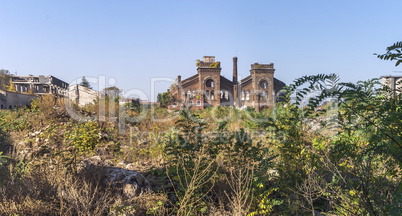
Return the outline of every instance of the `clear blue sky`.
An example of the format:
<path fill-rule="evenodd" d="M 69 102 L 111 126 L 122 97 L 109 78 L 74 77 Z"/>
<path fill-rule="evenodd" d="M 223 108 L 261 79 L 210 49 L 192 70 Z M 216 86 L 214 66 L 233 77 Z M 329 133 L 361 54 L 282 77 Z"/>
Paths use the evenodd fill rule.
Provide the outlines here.
<path fill-rule="evenodd" d="M 237 55 L 239 59 L 239 74 L 243 77 L 249 75 L 250 63 L 275 63 L 276 72 L 275 77 L 288 84 L 300 76 L 321 73 L 338 73 L 343 81 L 365 80 L 383 75 L 399 75 L 393 71 L 402 71 L 400 67 L 395 68 L 393 62 L 379 60 L 372 53 L 383 53 L 386 47 L 402 39 L 401 16 L 402 1 L 327 1 L 323 0 L 311 1 L 180 1 L 78 0 L 50 0 L 20 1 L 0 0 L 0 67 L 22 75 L 32 74 L 53 75 L 68 82 L 72 81 L 83 76 L 96 77 L 101 74 L 115 78 L 117 87 L 127 90 L 134 88 L 141 89 L 150 95 L 150 78 L 155 77 L 167 77 L 176 78 L 179 74 L 186 78 L 196 73 L 195 61 L 205 55 L 213 55 L 221 63 L 223 76 L 232 77 L 232 57 Z M 162 91 L 169 87 L 169 83 L 161 83 L 157 87 L 157 91 Z"/>

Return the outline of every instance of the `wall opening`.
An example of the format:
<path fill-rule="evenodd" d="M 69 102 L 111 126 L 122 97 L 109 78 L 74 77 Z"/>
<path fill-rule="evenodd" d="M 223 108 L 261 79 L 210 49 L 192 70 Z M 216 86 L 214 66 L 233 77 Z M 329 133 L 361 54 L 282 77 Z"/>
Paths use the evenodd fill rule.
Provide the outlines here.
<path fill-rule="evenodd" d="M 212 79 L 208 79 L 206 82 L 206 87 L 214 87 L 214 81 Z"/>

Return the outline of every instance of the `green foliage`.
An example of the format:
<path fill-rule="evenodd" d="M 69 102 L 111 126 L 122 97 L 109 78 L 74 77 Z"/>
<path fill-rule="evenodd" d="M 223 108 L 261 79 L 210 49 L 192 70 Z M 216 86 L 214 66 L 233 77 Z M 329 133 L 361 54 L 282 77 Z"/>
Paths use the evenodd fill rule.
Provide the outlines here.
<path fill-rule="evenodd" d="M 190 182 L 187 178 L 191 178 L 199 170 L 208 170 L 204 179 L 209 179 L 212 175 L 223 176 L 227 176 L 227 171 L 232 169 L 237 170 L 251 167 L 257 170 L 252 176 L 244 176 L 238 178 L 247 179 L 252 178 L 253 185 L 251 192 L 256 195 L 255 199 L 249 201 L 257 212 L 269 211 L 270 206 L 280 205 L 280 201 L 269 198 L 270 194 L 261 189 L 261 185 L 266 185 L 263 188 L 269 188 L 267 171 L 273 167 L 273 161 L 275 157 L 263 143 L 254 142 L 250 134 L 243 130 L 231 132 L 227 131 L 227 121 L 220 121 L 215 133 L 202 133 L 207 125 L 196 116 L 192 115 L 184 110 L 176 124 L 178 126 L 179 132 L 172 133 L 167 137 L 165 150 L 170 170 L 167 174 L 172 176 L 172 179 L 178 182 Z M 193 194 L 191 199 L 195 200 L 199 200 L 206 196 L 213 186 L 203 187 L 200 186 L 197 193 Z M 189 189 L 189 184 L 182 184 L 179 190 L 179 201 L 185 196 L 185 191 Z M 266 204 L 266 208 L 260 205 L 261 202 Z M 197 182 L 201 184 L 206 186 L 205 182 Z M 242 199 L 250 199 L 246 197 Z"/>
<path fill-rule="evenodd" d="M 112 87 L 108 87 L 104 89 L 103 90 L 103 94 L 105 95 L 106 101 L 112 100 L 117 103 L 119 102 L 121 90 L 118 88 L 114 86 L 110 86 Z"/>
<path fill-rule="evenodd" d="M 392 46 L 387 47 L 386 51 L 388 51 L 384 54 L 373 54 L 378 56 L 376 57 L 379 58 L 383 60 L 389 60 L 391 61 L 396 60 L 396 62 L 395 66 L 398 66 L 402 61 L 402 41 L 394 43 Z"/>
<path fill-rule="evenodd" d="M 294 92 L 297 86 L 308 84 L 310 86 L 296 93 L 296 104 L 286 104 L 275 109 L 275 117 L 270 128 L 275 131 L 276 138 L 274 142 L 279 150 L 280 160 L 277 165 L 281 180 L 280 193 L 289 194 L 296 189 L 301 192 L 301 198 L 289 196 L 288 202 L 303 203 L 307 205 L 306 209 L 311 208 L 323 211 L 329 205 L 334 213 L 341 214 L 388 215 L 395 207 L 394 199 L 399 196 L 400 174 L 399 168 L 401 164 L 401 111 L 402 105 L 400 96 L 389 97 L 390 94 L 382 89 L 376 89 L 379 80 L 374 79 L 355 83 L 337 83 L 336 76 L 317 75 L 319 76 L 307 76 L 297 80 L 289 89 L 290 94 Z M 339 102 L 335 127 L 331 128 L 337 136 L 327 138 L 310 132 L 308 127 L 304 123 L 308 119 L 317 118 L 314 109 L 327 98 L 332 98 Z M 302 110 L 298 108 L 301 100 L 311 92 L 320 88 L 322 93 L 310 99 L 307 107 Z M 329 83 L 330 88 L 323 89 L 325 83 Z M 309 201 L 306 197 L 312 197 Z"/>
<path fill-rule="evenodd" d="M 4 153 L 1 151 L 0 152 L 0 166 L 2 166 L 5 162 L 8 158 L 9 160 L 9 157 L 2 154 Z"/>
<path fill-rule="evenodd" d="M 157 102 L 161 103 L 161 106 L 165 108 L 173 101 L 173 97 L 171 96 L 170 92 L 165 92 L 163 93 L 159 93 L 157 96 Z"/>
<path fill-rule="evenodd" d="M 268 126 L 271 119 L 270 114 L 272 110 L 270 109 L 266 109 L 262 111 L 258 112 L 256 112 L 254 108 L 249 107 L 248 106 L 242 116 L 243 121 L 243 125 L 247 128 L 253 129 L 255 130 L 264 129 Z"/>
<path fill-rule="evenodd" d="M 256 202 L 257 206 L 256 208 L 251 210 L 249 214 L 246 216 L 264 215 L 272 214 L 273 212 L 273 208 L 282 204 L 284 200 L 279 200 L 271 197 L 274 192 L 278 190 L 277 188 L 273 188 L 265 189 L 263 184 L 262 183 L 258 183 L 256 188 L 258 189 L 256 190 L 260 190 L 256 198 Z"/>
<path fill-rule="evenodd" d="M 207 154 L 211 152 L 215 150 L 207 148 L 210 145 L 204 145 L 204 142 L 206 142 L 207 138 L 202 132 L 204 129 L 206 124 L 190 114 L 186 111 L 182 111 L 176 124 L 181 132 L 174 132 L 168 135 L 165 141 L 166 145 L 165 150 L 168 161 L 168 170 L 167 174 L 172 183 L 175 182 L 175 193 L 178 199 L 177 206 L 178 204 L 177 215 L 192 213 L 190 212 L 200 211 L 206 207 L 206 200 L 204 199 L 206 195 L 212 188 L 207 185 L 212 182 L 210 181 L 216 171 L 216 164 L 214 161 L 216 154 Z"/>
<path fill-rule="evenodd" d="M 80 84 L 82 86 L 92 89 L 92 88 L 89 83 L 87 79 L 86 79 L 84 75 L 83 77 Z"/>
<path fill-rule="evenodd" d="M 134 162 L 138 161 L 153 160 L 157 160 L 161 158 L 165 149 L 165 144 L 163 141 L 163 136 L 159 132 L 159 128 L 155 127 L 152 130 L 145 134 L 136 127 L 130 128 L 130 137 L 129 141 L 130 145 L 129 151 L 125 151 L 123 156 L 125 160 Z"/>
<path fill-rule="evenodd" d="M 65 134 L 65 138 L 68 142 L 69 140 L 70 145 L 75 147 L 76 148 L 81 152 L 87 152 L 92 150 L 98 145 L 100 141 L 99 134 L 101 130 L 97 122 L 95 121 L 87 121 L 89 122 L 81 123 L 76 123 L 76 125 L 71 125 L 73 124 L 68 125 L 71 127 L 71 132 Z"/>
<path fill-rule="evenodd" d="M 6 166 L 7 164 L 7 163 L 11 158 L 5 155 L 2 154 L 4 153 L 0 151 L 0 187 L 2 186 L 4 182 L 7 182 L 8 178 L 7 178 L 9 175 L 9 171 Z"/>
<path fill-rule="evenodd" d="M 28 117 L 29 114 L 26 109 L 18 109 L 14 110 L 2 110 L 0 113 L 0 130 L 2 130 L 5 132 L 17 131 L 21 131 L 29 129 L 32 127 L 32 123 Z"/>
<path fill-rule="evenodd" d="M 253 143 L 252 137 L 242 129 L 239 131 L 229 132 L 225 130 L 228 122 L 224 121 L 220 122 L 216 132 L 207 135 L 203 132 L 207 125 L 203 120 L 199 119 L 196 115 L 192 115 L 185 111 L 182 111 L 179 119 L 176 123 L 180 132 L 175 132 L 169 135 L 168 139 L 166 141 L 166 157 L 170 159 L 170 164 L 174 165 L 178 163 L 179 158 L 185 158 L 185 160 L 195 157 L 202 150 L 206 150 L 208 157 L 212 160 L 223 155 L 224 158 L 231 159 L 231 165 L 238 166 L 243 166 L 252 161 L 257 161 L 262 164 L 272 160 L 272 158 L 267 158 L 268 149 L 261 143 Z"/>
<path fill-rule="evenodd" d="M 174 132 L 167 137 L 165 150 L 166 152 L 166 157 L 168 158 L 171 165 L 177 165 L 182 158 L 185 162 L 185 166 L 191 166 L 192 161 L 190 160 L 193 158 L 202 150 L 205 138 L 202 132 L 205 128 L 206 124 L 199 119 L 197 119 L 197 116 L 193 116 L 186 111 L 182 111 L 179 118 L 176 122 L 176 124 L 180 131 L 180 133 Z"/>

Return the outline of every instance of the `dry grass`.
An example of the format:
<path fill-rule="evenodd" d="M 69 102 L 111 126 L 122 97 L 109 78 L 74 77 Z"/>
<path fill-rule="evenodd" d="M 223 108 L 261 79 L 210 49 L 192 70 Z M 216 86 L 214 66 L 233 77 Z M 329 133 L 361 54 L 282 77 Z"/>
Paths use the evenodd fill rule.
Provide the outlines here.
<path fill-rule="evenodd" d="M 177 214 L 178 216 L 187 215 L 192 215 L 201 203 L 200 201 L 209 193 L 211 192 L 214 186 L 212 180 L 217 171 L 212 165 L 216 162 L 213 160 L 206 160 L 208 156 L 205 151 L 203 148 L 195 158 L 190 159 L 194 161 L 194 167 L 190 168 L 185 166 L 184 158 L 179 158 L 179 163 L 177 167 L 177 179 L 180 186 L 184 191 L 182 195 L 179 193 L 178 189 L 174 188 L 175 194 L 178 199 Z M 196 196 L 193 195 L 197 193 L 207 184 L 211 184 L 207 186 L 210 188 L 203 193 Z M 174 185 L 173 179 L 169 178 L 172 185 Z M 183 173 L 179 171 L 180 168 L 183 169 Z M 179 175 L 184 174 L 184 177 Z"/>
<path fill-rule="evenodd" d="M 167 201 L 166 196 L 161 194 L 145 193 L 133 199 L 124 199 L 120 191 L 103 184 L 103 173 L 102 169 L 96 169 L 92 171 L 75 175 L 69 172 L 61 163 L 52 162 L 52 164 L 48 163 L 39 164 L 31 167 L 27 166 L 26 170 L 21 171 L 21 165 L 9 164 L 10 172 L 9 176 L 1 176 L 8 178 L 5 185 L 0 188 L 0 215 L 106 215 L 111 211 L 112 207 L 130 206 L 134 206 L 134 212 L 141 212 L 145 214 L 148 211 L 153 209 L 156 215 L 161 213 L 165 214 L 164 206 Z"/>
<path fill-rule="evenodd" d="M 247 167 L 240 167 L 234 171 L 234 169 L 230 170 L 230 174 L 227 178 L 227 182 L 231 189 L 231 193 L 225 193 L 228 198 L 229 202 L 229 206 L 231 210 L 232 216 L 241 216 L 245 215 L 249 212 L 250 206 L 250 201 L 253 195 L 252 192 L 252 184 L 254 176 L 254 166 Z"/>
<path fill-rule="evenodd" d="M 107 211 L 113 199 L 109 199 L 111 194 L 109 189 L 100 185 L 101 177 L 100 173 L 95 174 L 91 180 L 85 176 L 76 176 L 68 172 L 65 167 L 45 163 L 36 165 L 21 167 L 23 165 L 16 165 L 10 164 L 10 173 L 9 178 L 6 184 L 2 186 L 0 196 L 0 215 L 11 215 L 15 214 L 30 215 L 101 215 Z"/>

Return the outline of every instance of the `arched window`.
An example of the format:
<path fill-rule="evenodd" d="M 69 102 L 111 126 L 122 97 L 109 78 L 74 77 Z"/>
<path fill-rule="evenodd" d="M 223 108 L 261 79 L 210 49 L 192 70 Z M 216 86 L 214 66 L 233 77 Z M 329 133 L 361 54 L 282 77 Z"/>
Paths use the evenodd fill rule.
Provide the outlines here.
<path fill-rule="evenodd" d="M 214 87 L 214 81 L 212 79 L 208 79 L 206 82 L 206 87 Z"/>
<path fill-rule="evenodd" d="M 268 87 L 268 82 L 266 80 L 262 80 L 260 83 L 260 87 L 263 89 L 267 89 Z"/>
<path fill-rule="evenodd" d="M 269 98 L 268 91 L 265 91 L 265 99 L 268 100 Z"/>
<path fill-rule="evenodd" d="M 193 101 L 191 99 L 189 102 L 189 106 L 193 106 Z"/>
<path fill-rule="evenodd" d="M 194 96 L 196 96 L 196 90 L 194 88 L 192 94 Z"/>
<path fill-rule="evenodd" d="M 241 93 L 241 100 L 244 100 L 245 98 L 245 92 L 243 90 Z"/>
<path fill-rule="evenodd" d="M 224 92 L 222 91 L 220 91 L 220 99 L 223 99 L 224 96 Z"/>
<path fill-rule="evenodd" d="M 199 106 L 201 106 L 201 102 L 202 101 L 198 100 L 196 105 Z"/>
<path fill-rule="evenodd" d="M 211 90 L 211 100 L 214 100 L 214 90 Z"/>
<path fill-rule="evenodd" d="M 206 90 L 206 97 L 209 101 L 209 90 Z"/>
<path fill-rule="evenodd" d="M 229 92 L 227 91 L 225 91 L 225 100 L 229 100 Z"/>
<path fill-rule="evenodd" d="M 246 95 L 246 100 L 249 101 L 250 97 L 250 91 L 248 89 Z"/>

